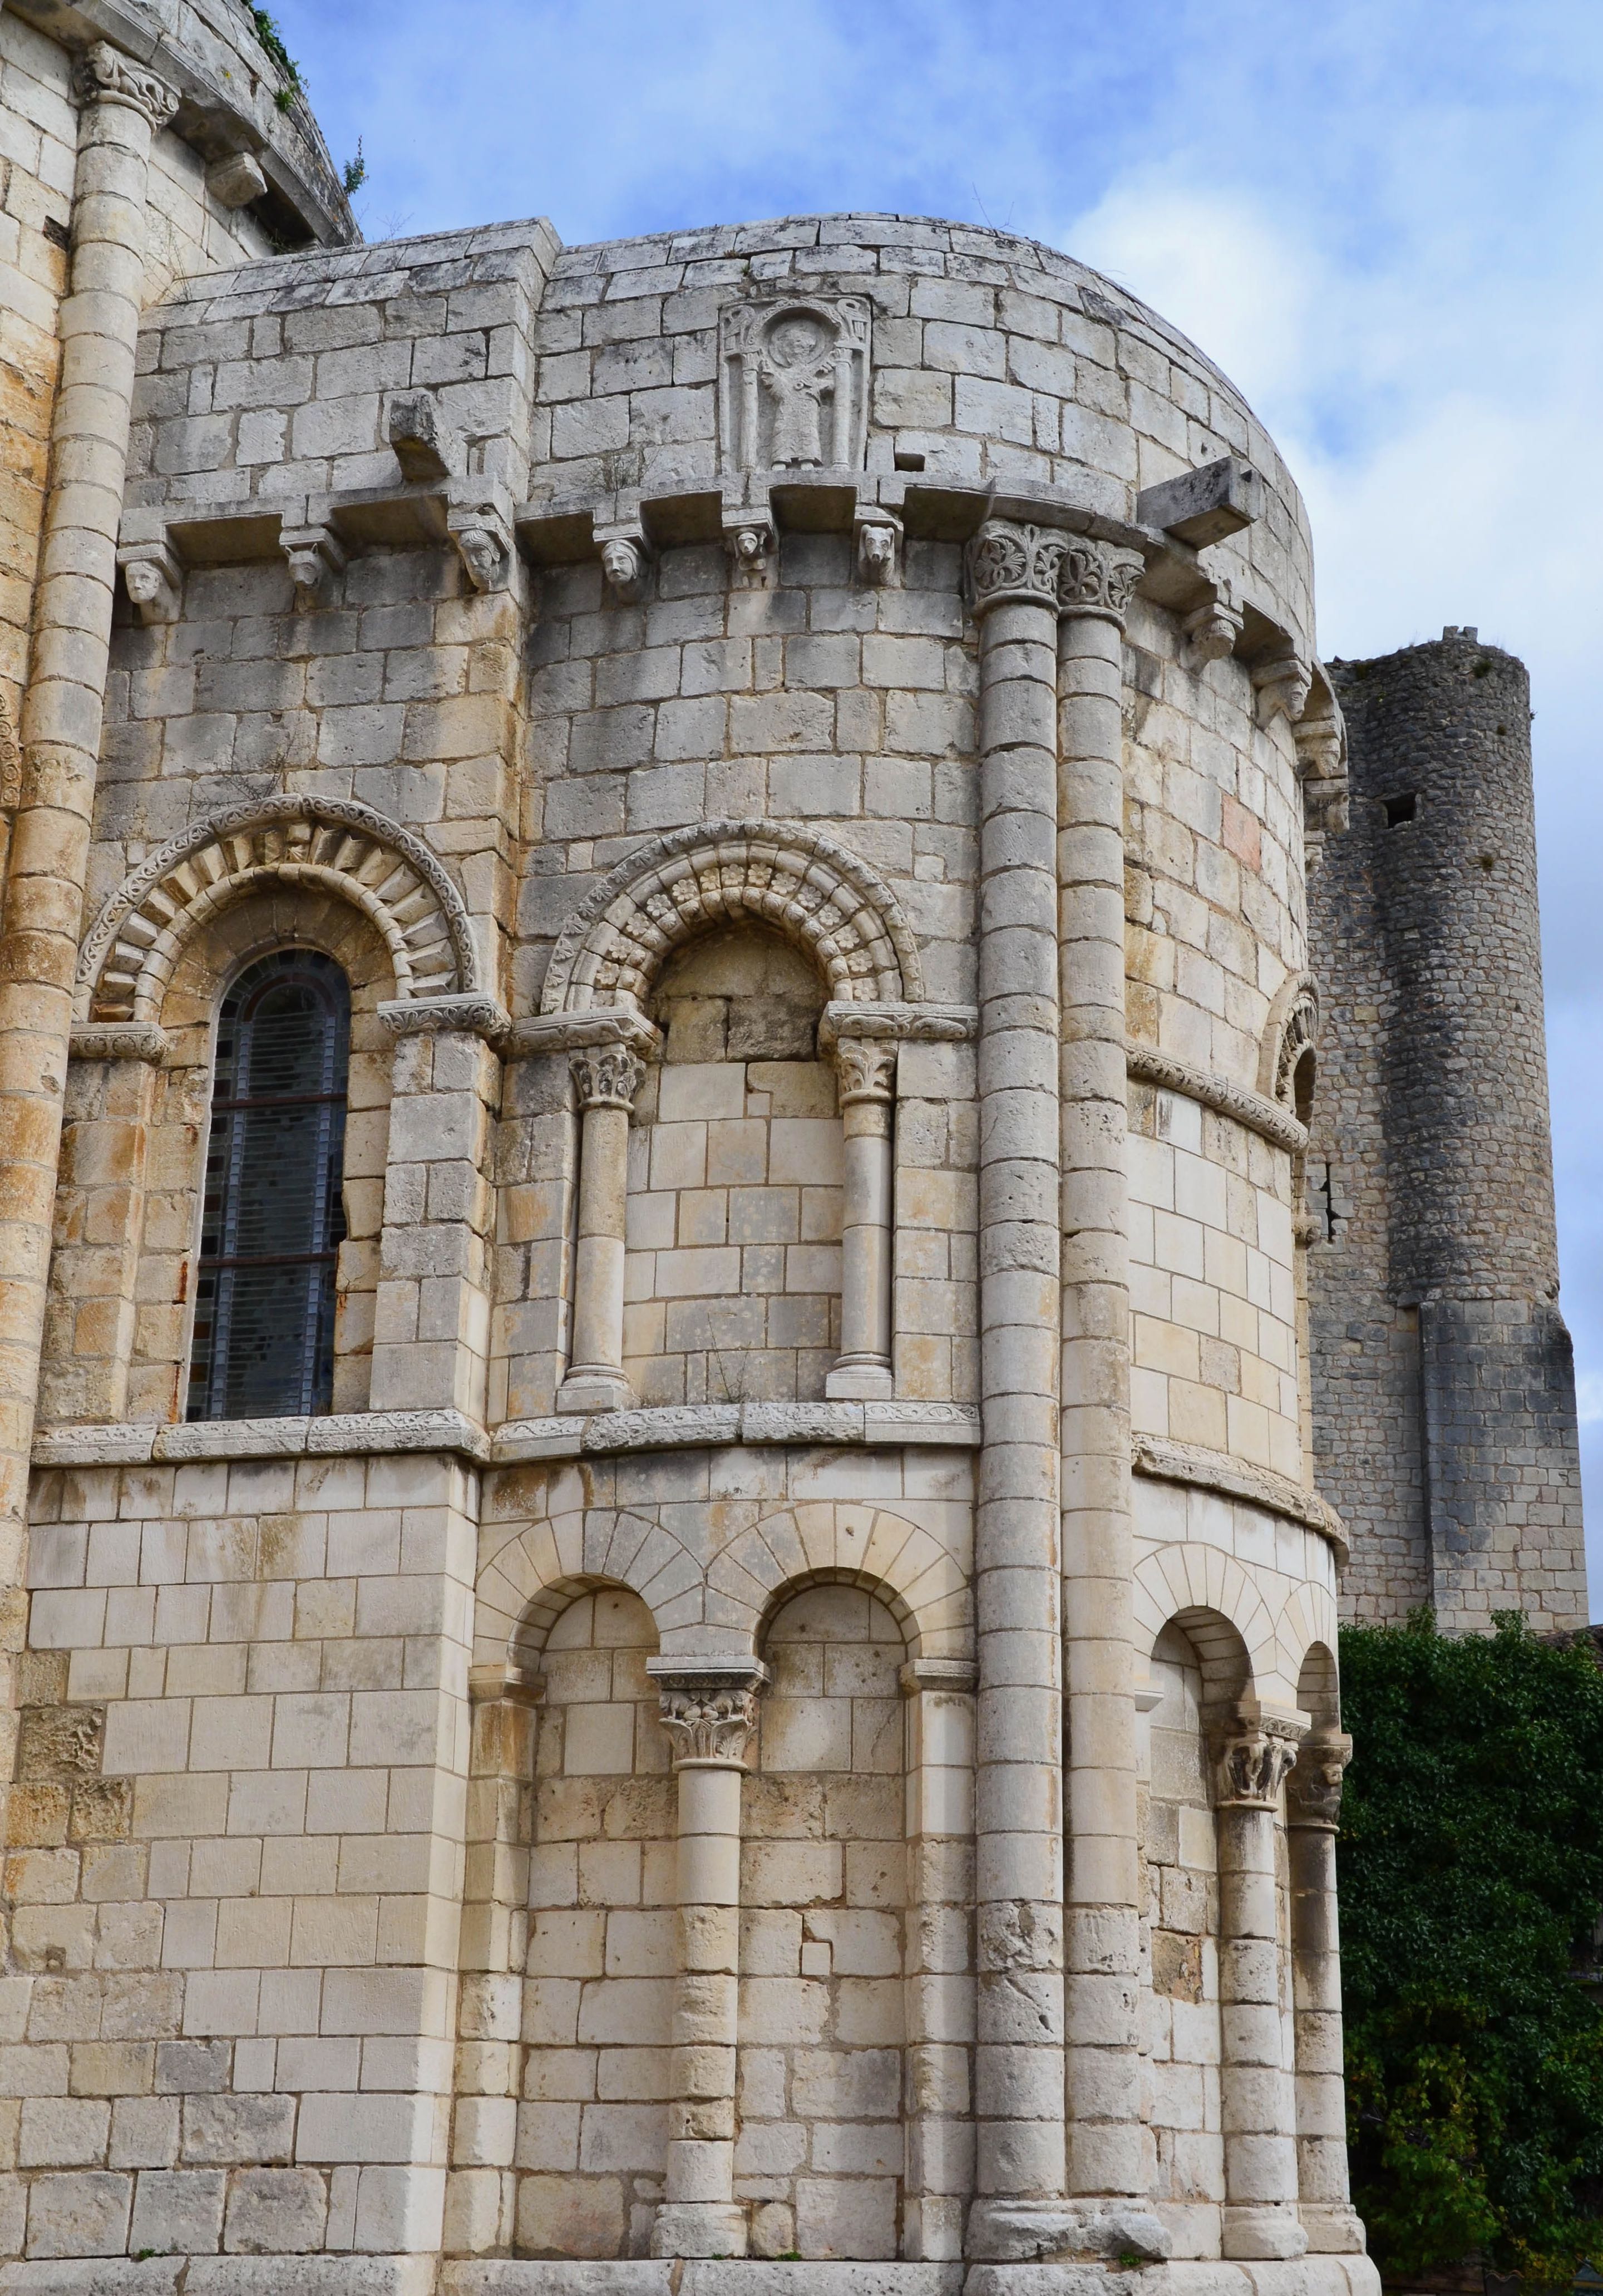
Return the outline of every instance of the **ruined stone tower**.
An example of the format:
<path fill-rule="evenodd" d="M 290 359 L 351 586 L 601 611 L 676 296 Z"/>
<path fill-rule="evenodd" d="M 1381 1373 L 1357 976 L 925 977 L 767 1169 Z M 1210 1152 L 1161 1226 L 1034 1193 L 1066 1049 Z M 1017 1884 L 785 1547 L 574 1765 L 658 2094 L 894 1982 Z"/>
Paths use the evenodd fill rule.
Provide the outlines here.
<path fill-rule="evenodd" d="M 539 220 L 361 248 L 296 92 L 235 0 L 25 0 L 0 14 L 12 328 L 11 585 L 0 592 L 0 689 L 18 727 L 0 796 L 0 1615 L 10 1685 L 0 2050 L 0 2289 L 31 2296 L 1088 2296 L 1139 2284 L 1144 2296 L 1376 2296 L 1346 2185 L 1334 1847 L 1343 1766 L 1336 1628 L 1351 1538 L 1389 1538 L 1385 1493 L 1354 1534 L 1317 1482 L 1308 1326 L 1329 1324 L 1307 1197 L 1322 1003 L 1343 1045 L 1350 985 L 1309 954 L 1304 855 L 1335 871 L 1347 783 L 1338 693 L 1315 658 L 1309 533 L 1294 480 L 1229 381 L 1158 316 L 1064 254 L 989 230 L 893 216 L 803 217 L 568 249 Z M 1375 1226 L 1440 1324 L 1431 1472 L 1472 1543 L 1477 1466 L 1452 1431 L 1466 1383 L 1527 1393 L 1550 1283 L 1550 1231 L 1511 1230 L 1481 1300 L 1498 1199 L 1542 1178 L 1537 1071 L 1492 1112 L 1417 1093 L 1396 1026 L 1392 1133 L 1429 1199 Z M 1533 868 L 1524 815 L 1470 888 L 1528 969 Z M 1375 1242 L 1358 1292 L 1388 1335 L 1409 1307 Z M 1517 1059 L 1525 1014 L 1484 1008 L 1481 1063 Z M 1460 1230 L 1452 1189 L 1486 1144 L 1501 1153 Z M 1419 779 L 1420 827 L 1460 800 Z"/>
<path fill-rule="evenodd" d="M 1350 742 L 1351 824 L 1309 880 L 1310 947 L 1327 996 L 1309 1168 L 1314 1239 L 1309 1259 L 1315 1477 L 1353 1537 L 1343 1600 L 1356 1616 L 1393 1619 L 1422 1603 L 1450 1628 L 1484 1628 L 1497 1610 L 1524 1610 L 1536 1624 L 1573 1627 L 1587 1619 L 1574 1369 L 1558 1292 L 1526 676 L 1522 664 L 1465 628 L 1378 660 L 1331 665 Z"/>

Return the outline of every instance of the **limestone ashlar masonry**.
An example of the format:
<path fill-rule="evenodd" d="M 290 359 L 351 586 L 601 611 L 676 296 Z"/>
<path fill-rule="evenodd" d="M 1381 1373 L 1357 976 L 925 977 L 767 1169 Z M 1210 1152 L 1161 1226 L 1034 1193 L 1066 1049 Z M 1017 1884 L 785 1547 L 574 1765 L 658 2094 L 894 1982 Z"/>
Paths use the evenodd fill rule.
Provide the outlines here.
<path fill-rule="evenodd" d="M 1353 824 L 1311 882 L 1311 928 L 1318 963 L 1343 994 L 1330 1004 L 1311 1168 L 1316 1241 L 1310 1256 L 1317 1480 L 1356 1534 L 1346 1597 L 1360 1615 L 1387 1617 L 1426 1601 L 1445 1624 L 1484 1628 L 1493 1611 L 1517 1608 L 1554 1627 L 1573 1625 L 1585 1611 L 1574 1367 L 1558 1297 L 1526 678 L 1524 666 L 1468 629 L 1376 660 L 1332 665 L 1352 743 Z"/>
<path fill-rule="evenodd" d="M 1275 449 L 1224 378 L 1157 316 L 1064 255 L 995 233 L 896 216 L 800 217 L 566 250 L 545 222 L 269 253 L 244 164 L 316 209 L 307 127 L 220 130 L 195 88 L 249 15 L 215 0 L 131 54 L 107 35 L 90 78 L 143 126 L 119 152 L 115 310 L 37 273 L 37 364 L 116 319 L 127 393 L 94 401 L 97 489 L 41 500 L 39 531 L 82 531 L 88 586 L 17 553 L 15 684 L 29 693 L 6 909 L 0 1087 L 13 1108 L 0 1434 L 33 1480 L 11 1574 L 16 1688 L 0 1999 L 0 2289 L 196 2289 L 234 2296 L 732 2296 L 781 2276 L 803 2296 L 1066 2296 L 1133 2254 L 1178 2295 L 1376 2296 L 1345 2181 L 1331 1830 L 1339 1797 L 1338 1571 L 1423 1552 L 1383 1492 L 1349 1526 L 1315 1480 L 1307 1329 L 1321 1005 L 1344 1044 L 1368 923 L 1330 960 L 1309 951 L 1307 857 L 1342 853 L 1342 707 L 1314 650 L 1307 521 Z M 204 1218 L 224 1004 L 249 965 L 315 950 L 351 988 L 330 1410 L 299 1418 L 186 1419 L 198 1260 L 250 1259 Z M 1526 1477 L 1513 1593 L 1556 1585 L 1520 1446 L 1542 1288 L 1516 1253 L 1489 1288 L 1435 1294 L 1419 1472 L 1467 1524 L 1496 1476 Z M 60 184 L 99 146 L 50 23 L 27 4 L 0 19 L 0 62 L 32 58 Z M 1378 1132 L 1458 1153 L 1402 1067 Z M 205 211 L 176 262 L 162 226 L 198 176 Z M 65 663 L 82 699 L 45 742 Z M 1398 1191 L 1378 1151 L 1365 1168 L 1379 1212 Z M 1452 1250 L 1452 1198 L 1419 1247 Z M 1541 1165 L 1542 1111 L 1509 1152 Z"/>

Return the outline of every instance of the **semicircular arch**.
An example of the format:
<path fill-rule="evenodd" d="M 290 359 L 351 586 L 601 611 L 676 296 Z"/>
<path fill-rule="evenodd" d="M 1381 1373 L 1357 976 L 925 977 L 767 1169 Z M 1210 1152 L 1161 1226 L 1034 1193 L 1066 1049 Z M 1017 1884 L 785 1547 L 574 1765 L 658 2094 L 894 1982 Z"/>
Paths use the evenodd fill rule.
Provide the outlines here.
<path fill-rule="evenodd" d="M 675 948 L 711 925 L 744 920 L 766 923 L 805 949 L 817 964 L 835 1001 L 919 1002 L 924 994 L 916 940 L 894 892 L 872 868 L 824 831 L 797 823 L 725 818 L 673 832 L 636 849 L 603 880 L 567 920 L 556 941 L 541 1001 L 544 1015 L 619 1005 L 641 1010 L 660 965 Z"/>
<path fill-rule="evenodd" d="M 809 1586 L 830 1581 L 862 1586 L 884 1600 L 902 1627 L 912 1657 L 973 1657 L 972 1605 L 963 1562 L 928 1529 L 880 1506 L 822 1500 L 794 1503 L 765 1516 L 724 1547 L 707 1570 L 708 1590 L 739 1612 L 756 1653 L 767 1623 L 784 1599 Z"/>
<path fill-rule="evenodd" d="M 1134 1576 L 1134 1617 L 1137 1647 L 1149 1654 L 1166 1625 L 1184 1621 L 1187 1614 L 1213 1614 L 1229 1625 L 1245 1651 L 1249 1675 L 1243 1692 L 1262 1696 L 1267 1685 L 1272 1693 L 1280 1672 L 1275 1620 L 1253 1579 L 1231 1554 L 1199 1542 L 1178 1542 L 1151 1551 L 1139 1562 Z"/>
<path fill-rule="evenodd" d="M 166 988 L 187 942 L 219 911 L 269 882 L 302 885 L 341 897 L 370 919 L 388 951 L 397 1000 L 475 991 L 482 987 L 471 925 L 461 894 L 446 866 L 413 833 L 369 807 L 351 801 L 297 797 L 248 801 L 213 814 L 161 846 L 127 876 L 104 904 L 80 947 L 74 1010 L 78 1020 L 157 1021 Z"/>
<path fill-rule="evenodd" d="M 651 1614 L 660 1644 L 669 1627 L 684 1625 L 685 1597 L 700 1618 L 701 1566 L 676 1538 L 657 1522 L 629 1510 L 575 1505 L 510 1527 L 504 1538 L 482 1552 L 475 1586 L 473 1666 L 533 1665 L 552 1627 L 576 1594 L 606 1585 L 626 1587 L 639 1596 Z"/>

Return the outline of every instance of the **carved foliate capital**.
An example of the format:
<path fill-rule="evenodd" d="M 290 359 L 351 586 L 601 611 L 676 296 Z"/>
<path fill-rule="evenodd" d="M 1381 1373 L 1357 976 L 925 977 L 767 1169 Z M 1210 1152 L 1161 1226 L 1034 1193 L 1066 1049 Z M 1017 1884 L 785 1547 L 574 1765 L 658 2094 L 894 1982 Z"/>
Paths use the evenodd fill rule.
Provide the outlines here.
<path fill-rule="evenodd" d="M 1055 615 L 1059 609 L 1059 577 L 1070 537 L 1060 530 L 997 519 L 986 520 L 966 547 L 965 567 L 970 607 L 977 619 L 999 604 L 1021 603 L 1049 608 Z"/>
<path fill-rule="evenodd" d="M 732 1665 L 726 1671 L 699 1669 L 680 1673 L 665 1670 L 655 1673 L 659 1694 L 659 1720 L 669 1736 L 674 1763 L 716 1762 L 732 1767 L 742 1767 L 750 1735 L 757 1725 L 758 1699 L 765 1675 L 760 1667 Z"/>
<path fill-rule="evenodd" d="M 857 1038 L 840 1038 L 836 1048 L 839 1104 L 843 1108 L 859 1103 L 890 1103 L 895 1095 L 898 1046 L 895 1043 Z"/>
<path fill-rule="evenodd" d="M 1059 610 L 1067 615 L 1109 620 L 1122 628 L 1134 591 L 1145 570 L 1145 561 L 1140 553 L 1081 537 L 1072 537 L 1064 554 L 1059 584 Z"/>
<path fill-rule="evenodd" d="M 570 1062 L 580 1110 L 608 1106 L 631 1110 L 644 1073 L 644 1064 L 625 1046 L 616 1045 L 590 1047 L 575 1054 Z"/>
<path fill-rule="evenodd" d="M 1340 1731 L 1320 1730 L 1304 1742 L 1288 1787 L 1288 1823 L 1294 1825 L 1333 1832 L 1338 1826 L 1345 1770 L 1352 1756 L 1352 1738 Z"/>
<path fill-rule="evenodd" d="M 1273 1811 L 1278 1806 L 1280 1791 L 1297 1759 L 1303 1732 L 1300 1726 L 1277 1717 L 1256 1721 L 1226 1721 L 1214 1732 L 1212 1741 L 1215 1808 L 1251 1808 Z"/>
<path fill-rule="evenodd" d="M 82 103 L 117 103 L 142 112 L 154 132 L 164 127 L 177 110 L 179 96 L 165 81 L 105 41 L 94 43 L 79 59 L 74 73 L 76 90 Z"/>

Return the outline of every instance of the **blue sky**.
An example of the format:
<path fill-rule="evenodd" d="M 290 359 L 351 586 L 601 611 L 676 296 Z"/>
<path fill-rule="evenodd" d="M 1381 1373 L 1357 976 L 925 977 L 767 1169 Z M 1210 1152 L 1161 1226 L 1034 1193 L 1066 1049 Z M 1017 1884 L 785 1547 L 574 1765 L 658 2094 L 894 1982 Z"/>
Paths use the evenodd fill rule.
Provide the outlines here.
<path fill-rule="evenodd" d="M 1597 1121 L 1603 1001 L 1594 860 L 1603 826 L 1591 689 L 1603 554 L 1595 505 L 1603 429 L 1603 8 L 1574 0 L 278 0 L 275 12 L 339 161 L 362 146 L 370 175 L 356 204 L 369 238 L 544 213 L 568 243 L 652 229 L 816 209 L 887 209 L 986 222 L 1052 242 L 1123 280 L 1192 335 L 1241 385 L 1278 439 L 1310 502 L 1318 553 L 1321 651 L 1376 653 L 1466 622 L 1525 657 L 1532 672 L 1565 1308 L 1576 1336 L 1591 1497 L 1593 1614 L 1603 1616 L 1603 1147 Z"/>

